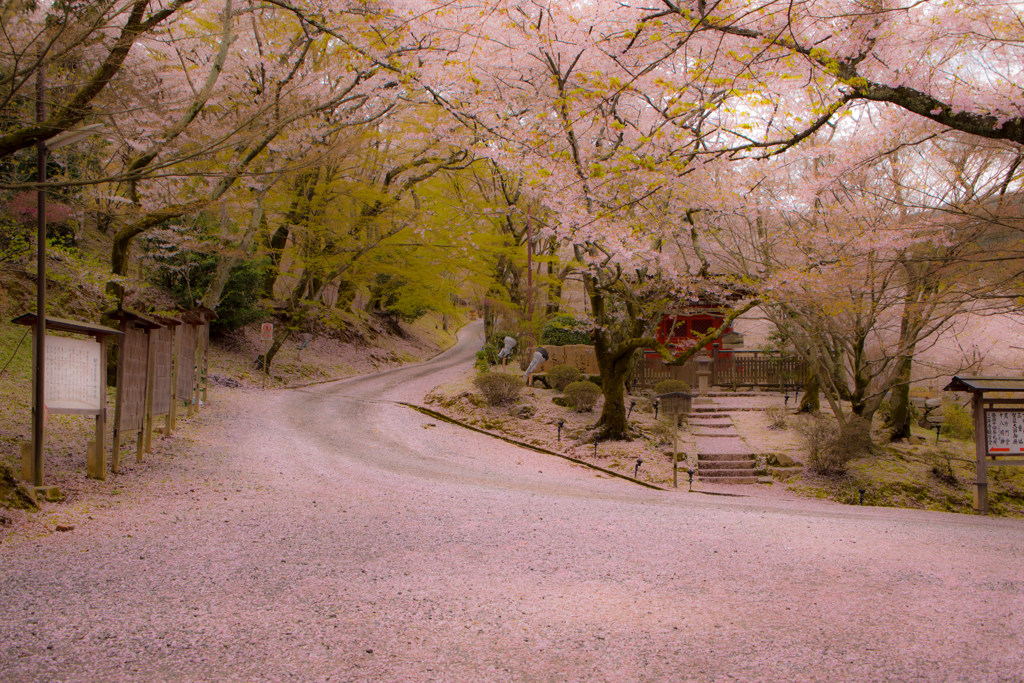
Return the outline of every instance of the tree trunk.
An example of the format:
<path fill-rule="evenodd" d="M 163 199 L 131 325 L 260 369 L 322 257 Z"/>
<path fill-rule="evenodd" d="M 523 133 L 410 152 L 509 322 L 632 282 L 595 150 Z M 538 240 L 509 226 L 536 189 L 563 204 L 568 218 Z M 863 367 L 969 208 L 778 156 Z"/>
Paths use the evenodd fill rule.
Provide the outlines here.
<path fill-rule="evenodd" d="M 625 405 L 625 380 L 629 371 L 633 353 L 629 352 L 612 358 L 598 359 L 602 383 L 601 387 L 604 397 L 604 404 L 598 424 L 601 428 L 598 440 L 624 440 L 630 438 Z"/>
<path fill-rule="evenodd" d="M 291 328 L 285 328 L 283 335 L 273 341 L 271 346 L 266 353 L 259 356 L 256 361 L 256 368 L 269 374 L 271 365 L 276 354 L 287 340 L 290 338 L 292 332 Z"/>
<path fill-rule="evenodd" d="M 355 298 L 357 291 L 355 284 L 349 279 L 343 276 L 340 280 L 338 285 L 335 306 L 335 308 L 345 311 L 350 310 Z"/>
<path fill-rule="evenodd" d="M 820 386 L 816 376 L 809 372 L 807 381 L 803 388 L 804 394 L 797 409 L 796 413 L 807 413 L 816 414 L 820 412 Z"/>
<path fill-rule="evenodd" d="M 127 276 L 129 261 L 129 255 L 131 239 L 123 240 L 115 238 L 111 248 L 111 256 L 112 274 L 119 276 Z M 108 282 L 106 287 L 107 293 L 116 297 L 119 301 L 123 300 L 124 294 L 124 289 L 118 282 Z"/>
<path fill-rule="evenodd" d="M 279 274 L 280 264 L 282 260 L 284 251 L 289 235 L 289 228 L 285 225 L 281 225 L 270 238 L 268 246 L 269 247 L 268 254 L 270 261 L 270 266 L 264 279 L 263 286 L 263 297 L 267 299 L 274 299 L 274 287 Z"/>
<path fill-rule="evenodd" d="M 910 391 L 909 382 L 898 384 L 891 389 L 890 398 L 890 405 L 891 409 L 885 426 L 889 430 L 891 442 L 904 438 L 908 438 L 911 434 L 911 417 L 909 397 Z M 909 380 L 909 371 L 907 375 Z"/>

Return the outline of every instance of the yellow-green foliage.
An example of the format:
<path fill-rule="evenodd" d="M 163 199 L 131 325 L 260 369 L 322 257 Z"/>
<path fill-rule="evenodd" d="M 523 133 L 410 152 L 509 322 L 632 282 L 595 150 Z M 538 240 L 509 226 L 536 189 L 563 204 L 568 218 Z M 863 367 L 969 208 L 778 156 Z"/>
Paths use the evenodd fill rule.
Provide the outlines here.
<path fill-rule="evenodd" d="M 669 379 L 658 382 L 654 388 L 654 393 L 657 395 L 680 392 L 685 393 L 689 393 L 691 389 L 689 384 L 682 380 Z"/>
<path fill-rule="evenodd" d="M 974 437 L 974 431 L 973 418 L 970 412 L 956 403 L 951 401 L 944 401 L 943 410 L 944 419 L 942 427 L 942 435 L 955 439 L 966 440 L 972 440 Z"/>

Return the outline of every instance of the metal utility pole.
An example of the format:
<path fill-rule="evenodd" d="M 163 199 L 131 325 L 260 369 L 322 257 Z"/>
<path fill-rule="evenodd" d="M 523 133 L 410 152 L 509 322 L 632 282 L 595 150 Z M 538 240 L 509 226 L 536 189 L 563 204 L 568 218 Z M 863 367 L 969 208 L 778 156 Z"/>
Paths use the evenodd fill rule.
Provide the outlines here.
<path fill-rule="evenodd" d="M 36 329 L 34 355 L 33 443 L 33 485 L 43 486 L 44 409 L 45 391 L 46 272 L 46 191 L 44 185 L 46 181 L 47 148 L 44 140 L 37 142 L 37 180 L 39 187 L 37 195 L 37 282 Z M 38 124 L 45 121 L 45 67 L 41 58 L 37 71 L 36 116 Z"/>

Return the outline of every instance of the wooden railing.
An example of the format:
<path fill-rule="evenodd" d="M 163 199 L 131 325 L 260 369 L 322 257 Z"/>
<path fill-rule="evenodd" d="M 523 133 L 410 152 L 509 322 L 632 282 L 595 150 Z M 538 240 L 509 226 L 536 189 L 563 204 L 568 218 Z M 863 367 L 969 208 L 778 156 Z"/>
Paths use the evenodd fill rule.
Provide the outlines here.
<path fill-rule="evenodd" d="M 712 384 L 719 386 L 738 387 L 761 387 L 768 388 L 801 387 L 806 383 L 807 371 L 806 363 L 802 360 L 790 358 L 773 358 L 769 357 L 753 358 L 743 358 L 727 355 L 720 355 L 712 362 Z"/>
<path fill-rule="evenodd" d="M 723 354 L 716 357 L 711 364 L 711 385 L 735 388 L 741 387 L 784 388 L 800 387 L 805 384 L 807 375 L 806 363 L 799 359 L 771 357 L 741 357 Z M 638 361 L 629 385 L 629 389 L 642 390 L 653 389 L 658 382 L 670 379 L 680 379 L 688 383 L 693 389 L 697 388 L 696 362 L 691 360 L 680 366 L 668 366 L 659 357 L 649 357 Z"/>
<path fill-rule="evenodd" d="M 638 391 L 642 390 L 653 389 L 656 384 L 664 380 L 672 379 L 685 381 L 693 388 L 697 387 L 696 368 L 695 363 L 691 361 L 679 366 L 668 366 L 658 357 L 646 357 L 637 362 L 629 387 Z"/>

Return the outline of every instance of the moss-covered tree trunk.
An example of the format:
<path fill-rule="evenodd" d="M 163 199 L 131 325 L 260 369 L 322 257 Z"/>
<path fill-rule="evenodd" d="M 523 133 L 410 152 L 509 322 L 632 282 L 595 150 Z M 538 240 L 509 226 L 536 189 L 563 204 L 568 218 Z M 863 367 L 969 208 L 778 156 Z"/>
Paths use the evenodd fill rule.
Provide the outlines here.
<path fill-rule="evenodd" d="M 627 353 L 604 354 L 603 364 L 599 358 L 604 404 L 598 423 L 601 428 L 598 439 L 605 440 L 620 440 L 630 438 L 625 405 L 625 382 L 630 370 L 632 354 L 632 350 Z"/>
<path fill-rule="evenodd" d="M 810 413 L 815 414 L 820 412 L 820 386 L 816 375 L 812 371 L 808 376 L 807 380 L 803 388 L 803 395 L 797 409 L 797 413 Z"/>

